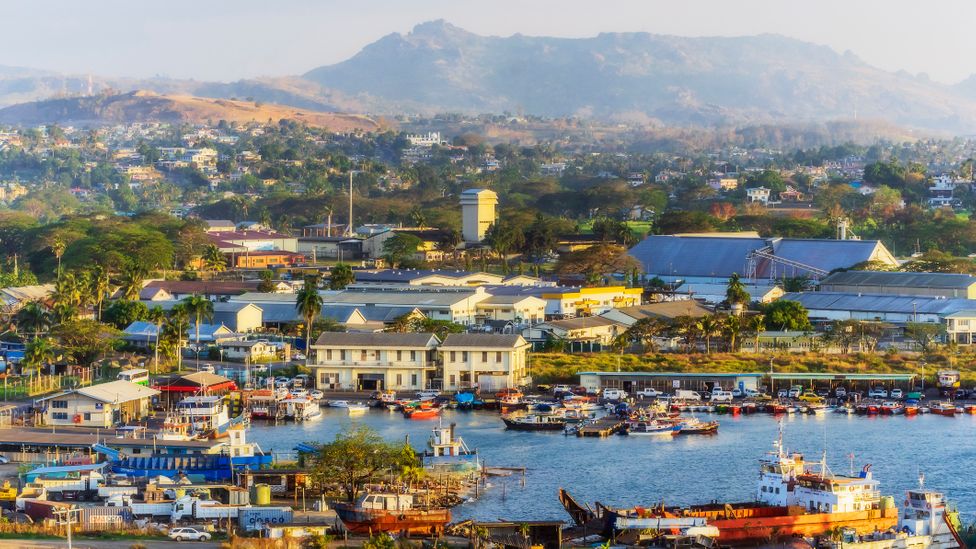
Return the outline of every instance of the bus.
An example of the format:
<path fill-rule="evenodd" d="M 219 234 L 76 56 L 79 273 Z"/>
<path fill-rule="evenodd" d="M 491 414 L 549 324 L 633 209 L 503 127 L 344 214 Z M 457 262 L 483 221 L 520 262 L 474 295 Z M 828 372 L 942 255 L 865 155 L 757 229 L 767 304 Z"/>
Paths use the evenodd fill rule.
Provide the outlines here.
<path fill-rule="evenodd" d="M 124 380 L 144 386 L 149 386 L 149 371 L 145 369 L 128 369 L 126 370 L 120 371 L 117 377 L 118 380 Z"/>

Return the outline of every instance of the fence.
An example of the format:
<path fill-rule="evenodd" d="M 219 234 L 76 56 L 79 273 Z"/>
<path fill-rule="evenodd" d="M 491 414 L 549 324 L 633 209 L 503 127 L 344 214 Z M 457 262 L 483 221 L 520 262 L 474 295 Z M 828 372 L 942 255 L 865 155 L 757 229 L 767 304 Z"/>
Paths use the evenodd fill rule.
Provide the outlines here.
<path fill-rule="evenodd" d="M 58 374 L 53 375 L 41 374 L 17 377 L 16 378 L 4 377 L 0 386 L 3 396 L 3 400 L 15 399 L 38 396 L 57 391 L 91 385 L 93 378 L 93 371 L 91 367 L 76 369 L 77 373 L 72 375 Z"/>

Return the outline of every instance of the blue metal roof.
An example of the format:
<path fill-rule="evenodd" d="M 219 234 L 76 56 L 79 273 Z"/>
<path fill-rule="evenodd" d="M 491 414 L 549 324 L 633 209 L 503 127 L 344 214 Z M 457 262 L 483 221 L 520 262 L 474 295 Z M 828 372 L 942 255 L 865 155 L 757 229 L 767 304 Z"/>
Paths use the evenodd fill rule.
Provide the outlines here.
<path fill-rule="evenodd" d="M 848 268 L 871 259 L 880 242 L 876 240 L 846 240 L 824 239 L 785 239 L 773 239 L 774 255 L 778 257 L 818 268 L 828 272 L 841 268 Z M 770 264 L 760 271 L 760 276 L 769 276 Z M 785 268 L 780 266 L 775 274 L 780 275 Z M 786 276 L 793 276 L 792 272 L 785 272 Z"/>
<path fill-rule="evenodd" d="M 976 309 L 976 301 L 962 298 L 947 299 L 934 296 L 922 296 L 879 294 L 857 294 L 833 292 L 806 292 L 802 293 L 787 293 L 781 299 L 800 302 L 807 310 L 825 310 L 911 314 L 915 313 L 944 315 L 967 309 Z"/>
<path fill-rule="evenodd" d="M 747 266 L 746 258 L 751 251 L 765 247 L 767 243 L 763 238 L 661 236 L 656 235 L 648 237 L 629 250 L 630 255 L 639 261 L 647 274 L 707 277 L 727 277 L 734 273 L 745 274 Z"/>

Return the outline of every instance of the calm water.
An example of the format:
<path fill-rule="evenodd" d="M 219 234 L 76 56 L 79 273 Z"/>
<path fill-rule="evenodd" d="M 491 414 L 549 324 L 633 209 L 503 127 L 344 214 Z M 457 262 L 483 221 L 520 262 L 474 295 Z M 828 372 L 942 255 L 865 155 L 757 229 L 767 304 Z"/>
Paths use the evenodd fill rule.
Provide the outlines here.
<path fill-rule="evenodd" d="M 443 421 L 457 423 L 457 432 L 471 448 L 476 448 L 489 466 L 527 467 L 524 488 L 517 477 L 491 479 L 492 487 L 477 501 L 455 509 L 455 518 L 500 519 L 568 519 L 556 497 L 558 487 L 566 487 L 581 503 L 597 501 L 618 506 L 655 503 L 688 504 L 712 500 L 750 500 L 754 498 L 758 459 L 770 449 L 778 434 L 777 421 L 765 414 L 739 417 L 717 416 L 721 424 L 717 436 L 678 436 L 671 440 L 639 437 L 613 436 L 605 439 L 568 437 L 558 433 L 507 432 L 497 413 L 446 411 Z M 784 443 L 789 449 L 804 452 L 808 460 L 819 461 L 826 441 L 829 465 L 836 473 L 849 473 L 851 465 L 849 455 L 853 453 L 855 470 L 871 462 L 875 478 L 882 482 L 882 493 L 894 495 L 900 503 L 906 489 L 916 487 L 919 472 L 924 473 L 927 487 L 944 491 L 968 520 L 976 514 L 976 416 L 861 417 L 829 413 L 822 417 L 798 416 L 784 418 Z M 325 416 L 310 423 L 274 426 L 259 422 L 252 424 L 248 439 L 260 444 L 264 450 L 289 451 L 298 443 L 328 441 L 343 428 L 356 424 L 367 424 L 388 439 L 402 439 L 406 434 L 415 448 L 423 448 L 436 421 L 405 420 L 400 414 L 377 410 L 351 419 L 344 410 L 327 409 Z"/>

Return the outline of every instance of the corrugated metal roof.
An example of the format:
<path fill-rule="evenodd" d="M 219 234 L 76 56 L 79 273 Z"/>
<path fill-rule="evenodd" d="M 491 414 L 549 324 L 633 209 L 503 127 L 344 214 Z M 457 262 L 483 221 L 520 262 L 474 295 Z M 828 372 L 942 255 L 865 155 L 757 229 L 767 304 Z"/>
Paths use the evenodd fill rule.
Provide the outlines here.
<path fill-rule="evenodd" d="M 475 291 L 417 291 L 403 290 L 401 291 L 345 291 L 332 295 L 323 296 L 324 305 L 362 305 L 426 307 L 449 307 L 477 295 Z"/>
<path fill-rule="evenodd" d="M 410 348 L 426 348 L 436 346 L 437 340 L 433 333 L 403 333 L 383 332 L 375 333 L 333 332 L 323 332 L 313 345 L 320 346 L 356 346 L 379 347 Z"/>
<path fill-rule="evenodd" d="M 844 240 L 822 239 L 784 239 L 773 239 L 774 254 L 778 257 L 818 268 L 828 272 L 840 268 L 847 268 L 871 259 L 880 244 L 878 240 Z M 763 276 L 768 276 L 771 265 L 766 265 L 764 270 L 759 273 Z M 777 271 L 784 271 L 781 266 Z"/>
<path fill-rule="evenodd" d="M 120 403 L 147 398 L 157 395 L 160 391 L 124 380 L 118 380 L 110 382 L 77 389 L 77 393 L 104 402 Z"/>
<path fill-rule="evenodd" d="M 671 319 L 678 316 L 689 316 L 698 317 L 710 314 L 713 312 L 694 300 L 681 300 L 667 302 L 651 303 L 643 305 L 630 307 L 618 308 L 617 311 L 637 320 L 645 318 L 662 318 Z"/>
<path fill-rule="evenodd" d="M 895 313 L 948 314 L 967 309 L 976 309 L 976 301 L 962 298 L 946 299 L 937 297 L 878 294 L 858 294 L 831 292 L 806 292 L 804 293 L 787 293 L 780 299 L 800 302 L 807 310 L 826 310 Z"/>
<path fill-rule="evenodd" d="M 645 272 L 650 274 L 705 277 L 727 277 L 734 273 L 745 274 L 747 265 L 746 258 L 751 251 L 765 247 L 766 241 L 760 238 L 688 237 L 657 235 L 648 237 L 632 248 L 629 253 L 642 264 Z"/>
<path fill-rule="evenodd" d="M 969 274 L 937 273 L 890 272 L 876 271 L 847 271 L 835 273 L 821 281 L 821 286 L 837 285 L 856 286 L 860 285 L 867 286 L 911 287 L 957 289 L 964 290 L 976 283 L 976 277 Z"/>
<path fill-rule="evenodd" d="M 454 348 L 495 348 L 512 349 L 529 344 L 520 335 L 516 334 L 449 334 L 440 346 L 441 349 Z"/>
<path fill-rule="evenodd" d="M 580 317 L 567 319 L 548 321 L 536 326 L 536 328 L 541 329 L 548 326 L 565 330 L 576 330 L 606 326 L 624 326 L 621 322 L 600 316 L 593 316 L 589 317 Z"/>

